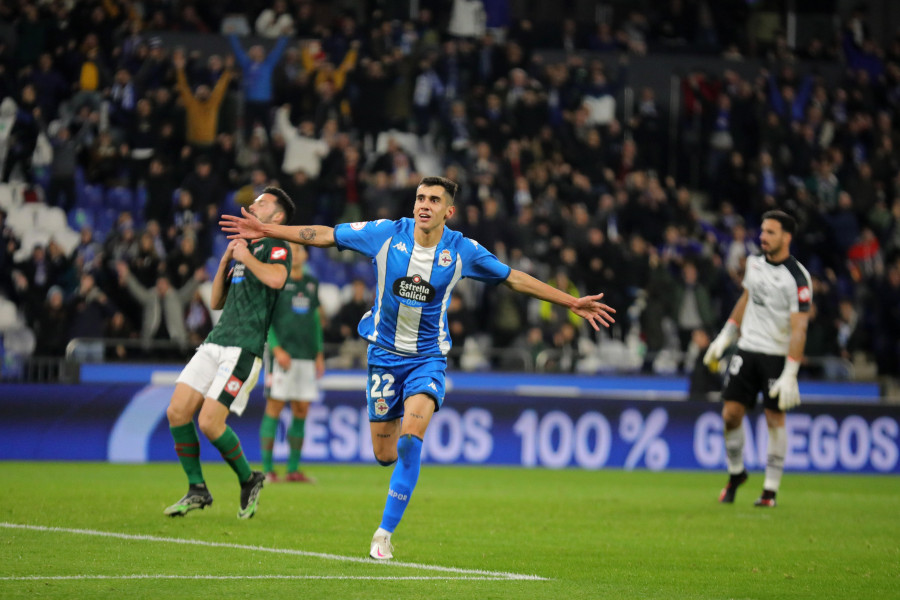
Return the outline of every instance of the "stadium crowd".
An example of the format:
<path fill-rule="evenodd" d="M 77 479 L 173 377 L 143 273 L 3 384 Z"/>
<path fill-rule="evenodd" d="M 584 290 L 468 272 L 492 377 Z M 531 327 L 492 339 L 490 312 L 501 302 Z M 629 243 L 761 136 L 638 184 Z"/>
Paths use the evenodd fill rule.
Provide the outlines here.
<path fill-rule="evenodd" d="M 884 48 L 869 37 L 864 11 L 848 15 L 832 39 L 813 39 L 805 49 L 791 49 L 782 34 L 764 46 L 747 37 L 746 3 L 673 0 L 657 11 L 616 11 L 595 27 L 569 19 L 551 23 L 505 20 L 501 2 L 421 2 L 415 19 L 381 2 L 333 3 L 294 0 L 218 2 L 100 0 L 80 2 L 22 0 L 0 4 L 0 156 L 3 181 L 23 181 L 25 200 L 61 207 L 81 237 L 70 254 L 55 241 L 24 248 L 6 210 L 0 211 L 0 294 L 13 303 L 36 338 L 35 355 L 59 357 L 72 337 L 163 339 L 195 345 L 213 323 L 201 291 L 211 274 L 205 264 L 223 248 L 216 217 L 253 199 L 264 186 L 275 183 L 287 191 L 298 206 L 297 223 L 333 223 L 410 215 L 415 186 L 429 164 L 461 185 L 453 227 L 483 242 L 505 262 L 577 295 L 602 291 L 621 316 L 610 334 L 597 334 L 554 306 L 528 303 L 500 288 L 465 287 L 447 316 L 456 347 L 502 366 L 511 366 L 488 349 L 523 349 L 545 369 L 684 371 L 709 380 L 698 360 L 740 293 L 745 258 L 758 250 L 755 239 L 762 211 L 780 206 L 799 218 L 793 252 L 813 274 L 815 307 L 807 341 L 808 374 L 834 378 L 850 377 L 853 366 L 874 361 L 879 376 L 900 376 L 900 37 Z M 750 55 L 764 65 L 752 78 L 731 69 L 689 72 L 681 81 L 680 112 L 671 115 L 649 86 L 637 90 L 627 111 L 621 96 L 634 55 L 706 51 L 737 61 Z M 328 316 L 326 341 L 351 346 L 371 283 L 342 256 L 312 253 L 310 266 L 323 281 L 341 271 L 346 292 Z M 232 52 L 210 55 L 163 43 L 167 32 L 225 35 Z M 101 344 L 87 347 L 85 359 L 141 356 L 133 347 Z M 839 84 L 827 84 L 810 64 L 840 64 Z M 667 147 L 670 124 L 677 130 L 676 147 Z M 544 60 L 543 49 L 560 53 L 559 61 Z"/>

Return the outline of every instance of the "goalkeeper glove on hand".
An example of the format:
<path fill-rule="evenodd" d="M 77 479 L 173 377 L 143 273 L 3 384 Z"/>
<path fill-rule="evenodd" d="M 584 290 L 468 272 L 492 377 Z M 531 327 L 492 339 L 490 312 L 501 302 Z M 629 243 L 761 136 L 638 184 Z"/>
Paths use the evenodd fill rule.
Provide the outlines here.
<path fill-rule="evenodd" d="M 792 409 L 800 404 L 799 388 L 797 378 L 800 363 L 787 356 L 784 368 L 779 378 L 772 385 L 768 395 L 772 398 L 778 397 L 778 410 L 785 411 Z"/>
<path fill-rule="evenodd" d="M 738 327 L 735 321 L 729 319 L 719 334 L 710 344 L 703 358 L 703 363 L 708 366 L 718 361 L 735 340 L 738 336 Z"/>

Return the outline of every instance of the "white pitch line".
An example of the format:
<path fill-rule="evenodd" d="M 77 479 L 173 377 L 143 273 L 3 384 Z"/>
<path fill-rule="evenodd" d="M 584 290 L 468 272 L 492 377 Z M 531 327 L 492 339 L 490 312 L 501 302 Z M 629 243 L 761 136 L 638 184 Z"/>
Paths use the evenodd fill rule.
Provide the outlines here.
<path fill-rule="evenodd" d="M 332 576 L 314 575 L 203 575 L 128 574 L 124 575 L 83 575 L 61 576 L 0 576 L 0 581 L 58 581 L 81 580 L 349 580 L 379 580 L 402 581 L 412 580 L 429 581 L 442 580 L 459 581 L 463 580 L 476 581 L 509 581 L 507 577 L 494 577 L 486 576 L 482 577 L 470 576 L 453 577 L 449 576 L 354 576 L 336 575 Z"/>
<path fill-rule="evenodd" d="M 18 529 L 47 532 L 78 534 L 136 541 L 146 541 L 245 550 L 265 552 L 357 563 L 373 564 L 372 559 L 290 549 L 207 541 L 136 534 L 131 534 L 85 529 L 67 528 L 0 522 L 0 527 L 11 529 Z M 397 561 L 388 561 L 379 564 L 394 567 L 401 567 L 450 573 L 515 580 L 547 581 L 545 577 L 504 572 L 457 568 Z"/>

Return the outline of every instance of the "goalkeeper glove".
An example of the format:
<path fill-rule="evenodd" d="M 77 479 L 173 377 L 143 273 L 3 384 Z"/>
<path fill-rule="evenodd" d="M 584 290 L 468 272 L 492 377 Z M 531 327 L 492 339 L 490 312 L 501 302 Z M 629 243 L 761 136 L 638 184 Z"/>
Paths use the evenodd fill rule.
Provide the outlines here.
<path fill-rule="evenodd" d="M 768 394 L 772 398 L 778 397 L 778 408 L 782 411 L 787 411 L 799 405 L 800 401 L 799 388 L 797 378 L 800 363 L 790 357 L 786 357 L 784 369 L 778 378 L 772 385 Z"/>
<path fill-rule="evenodd" d="M 738 336 L 738 326 L 734 320 L 729 319 L 719 334 L 710 344 L 703 358 L 703 363 L 708 366 L 719 361 L 724 353 L 728 349 Z"/>

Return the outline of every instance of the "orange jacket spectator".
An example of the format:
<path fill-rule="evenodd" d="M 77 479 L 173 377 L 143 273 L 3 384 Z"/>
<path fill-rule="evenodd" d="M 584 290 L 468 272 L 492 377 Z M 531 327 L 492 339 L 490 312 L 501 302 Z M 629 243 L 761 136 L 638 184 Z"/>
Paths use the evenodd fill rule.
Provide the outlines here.
<path fill-rule="evenodd" d="M 229 69 L 224 70 L 213 90 L 209 92 L 207 86 L 199 86 L 196 95 L 192 93 L 187 81 L 183 67 L 178 67 L 176 71 L 177 79 L 176 85 L 181 97 L 186 113 L 186 139 L 188 143 L 195 145 L 210 145 L 214 144 L 217 132 L 219 111 L 222 102 L 228 85 L 233 75 Z"/>

